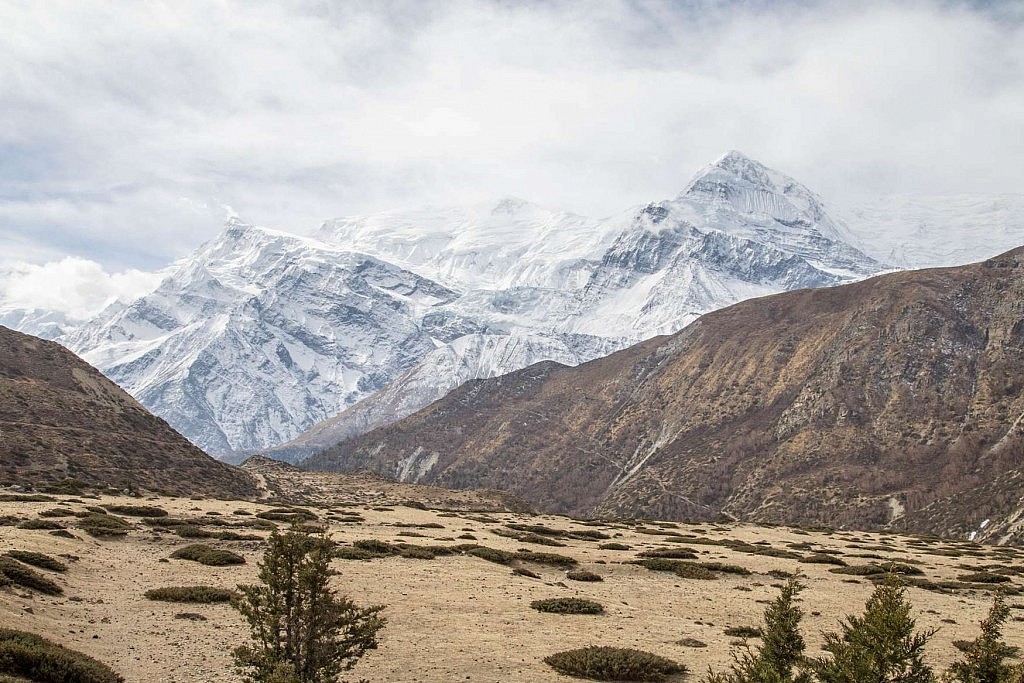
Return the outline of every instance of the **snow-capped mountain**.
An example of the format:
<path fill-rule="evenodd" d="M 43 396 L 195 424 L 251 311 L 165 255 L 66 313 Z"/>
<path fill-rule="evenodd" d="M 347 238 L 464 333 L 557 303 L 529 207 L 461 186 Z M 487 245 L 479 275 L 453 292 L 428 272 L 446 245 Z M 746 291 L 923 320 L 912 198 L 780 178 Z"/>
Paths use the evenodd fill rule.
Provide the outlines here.
<path fill-rule="evenodd" d="M 407 416 L 469 380 L 497 376 L 545 359 L 574 366 L 654 335 L 675 332 L 704 313 L 747 298 L 791 289 L 839 284 L 879 271 L 883 267 L 845 242 L 845 230 L 829 218 L 820 200 L 802 185 L 732 151 L 698 173 L 675 199 L 647 205 L 601 222 L 564 214 L 552 214 L 519 200 L 504 200 L 490 212 L 458 210 L 436 211 L 421 219 L 400 212 L 332 221 L 321 230 L 322 238 L 357 244 L 358 248 L 455 287 L 470 287 L 459 298 L 438 306 L 427 318 L 427 327 L 451 332 L 434 338 L 447 343 L 385 389 L 281 447 L 280 455 L 294 458 Z"/>
<path fill-rule="evenodd" d="M 986 259 L 1024 244 L 1024 193 L 991 195 L 971 194 L 947 195 L 917 195 L 907 194 L 878 196 L 856 206 L 840 208 L 840 214 L 854 232 L 853 244 L 872 257 L 901 268 L 917 268 L 961 265 Z"/>
<path fill-rule="evenodd" d="M 281 452 L 287 455 L 333 442 L 411 414 L 467 380 L 504 374 L 545 359 L 571 365 L 590 360 L 647 337 L 676 331 L 704 313 L 747 298 L 797 288 L 826 286 L 861 278 L 885 268 L 852 246 L 843 226 L 831 218 L 820 200 L 800 183 L 732 151 L 699 172 L 676 198 L 639 207 L 602 221 L 551 211 L 515 198 L 468 208 L 392 212 L 328 221 L 316 236 L 306 238 L 230 222 L 223 233 L 180 263 L 154 292 L 119 310 L 108 310 L 62 340 L 200 446 L 214 453 L 263 449 L 292 439 L 319 422 L 348 410 Z"/>
<path fill-rule="evenodd" d="M 120 310 L 104 313 L 62 341 L 197 444 L 212 453 L 265 447 L 296 435 L 382 387 L 435 348 L 430 336 L 419 327 L 420 318 L 432 307 L 455 296 L 453 292 L 419 276 L 373 258 L 292 235 L 260 229 L 231 220 L 222 234 L 183 262 L 152 292 Z"/>

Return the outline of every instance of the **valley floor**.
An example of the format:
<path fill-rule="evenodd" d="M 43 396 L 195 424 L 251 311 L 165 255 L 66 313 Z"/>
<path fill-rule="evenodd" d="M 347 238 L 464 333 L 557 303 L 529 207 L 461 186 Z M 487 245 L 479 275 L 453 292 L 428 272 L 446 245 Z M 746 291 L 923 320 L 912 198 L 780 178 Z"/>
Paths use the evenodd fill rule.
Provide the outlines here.
<path fill-rule="evenodd" d="M 839 618 L 861 610 L 873 587 L 868 578 L 830 573 L 836 565 L 799 562 L 822 551 L 855 566 L 888 559 L 914 564 L 932 581 L 949 580 L 980 568 L 1010 567 L 1011 587 L 1022 587 L 1020 550 L 860 532 L 819 532 L 737 525 L 655 523 L 611 523 L 598 526 L 560 517 L 508 513 L 425 510 L 409 507 L 388 493 L 368 491 L 359 504 L 307 508 L 318 515 L 341 546 L 363 538 L 423 545 L 477 544 L 508 551 L 523 548 L 569 556 L 604 579 L 600 582 L 573 581 L 558 567 L 516 561 L 540 578 L 514 574 L 510 567 L 464 553 L 421 560 L 396 556 L 367 560 L 335 559 L 336 587 L 362 605 L 385 603 L 387 620 L 379 648 L 362 659 L 349 677 L 381 681 L 565 681 L 541 661 L 547 654 L 592 644 L 641 648 L 686 664 L 696 681 L 708 668 L 727 665 L 735 638 L 723 633 L 729 627 L 760 625 L 764 605 L 777 595 L 779 571 L 804 573 L 804 630 L 811 654 L 817 654 L 822 629 L 836 629 Z M 68 572 L 52 576 L 65 589 L 62 596 L 50 597 L 15 587 L 0 588 L 0 624 L 34 632 L 100 659 L 132 682 L 237 681 L 229 651 L 248 637 L 242 618 L 228 605 L 155 603 L 142 595 L 150 588 L 204 584 L 230 588 L 254 580 L 262 541 L 202 541 L 243 554 L 247 564 L 216 568 L 169 557 L 172 550 L 197 541 L 176 536 L 172 527 L 149 525 L 134 516 L 127 536 L 106 540 L 94 538 L 75 528 L 75 518 L 46 517 L 66 524 L 73 538 L 58 537 L 45 530 L 0 526 L 0 554 L 13 549 L 44 552 L 69 564 Z M 50 502 L 0 501 L 0 518 L 40 519 L 39 512 L 60 508 L 81 512 L 86 505 L 153 505 L 213 532 L 248 523 L 274 506 L 241 501 L 108 497 L 94 499 L 57 496 Z M 953 640 L 974 638 L 993 595 L 984 584 L 943 593 L 913 587 L 908 590 L 920 628 L 939 627 L 930 649 L 933 664 L 944 668 L 955 655 Z M 639 552 L 686 546 L 696 551 L 699 562 L 721 562 L 746 568 L 750 575 L 717 572 L 715 580 L 694 580 L 632 564 Z M 540 613 L 529 607 L 534 599 L 572 596 L 589 598 L 604 604 L 604 616 L 572 616 Z M 561 547 L 538 545 L 511 538 L 508 524 L 541 525 L 541 535 L 565 544 Z M 1024 598 L 1009 597 L 1014 612 L 1004 635 L 1010 644 L 1024 642 Z M 686 647 L 679 642 L 686 637 L 704 642 L 707 647 Z M 629 550 L 600 549 L 606 543 L 626 544 Z M 198 613 L 202 620 L 175 618 L 180 613 Z M 266 536 L 267 530 L 232 529 Z"/>

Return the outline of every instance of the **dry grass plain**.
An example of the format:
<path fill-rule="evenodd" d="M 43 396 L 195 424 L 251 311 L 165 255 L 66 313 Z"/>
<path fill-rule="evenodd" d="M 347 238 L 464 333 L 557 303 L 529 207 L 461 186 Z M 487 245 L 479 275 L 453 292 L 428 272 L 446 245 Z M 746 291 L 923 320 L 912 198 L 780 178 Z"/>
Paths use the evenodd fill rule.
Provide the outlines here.
<path fill-rule="evenodd" d="M 445 546 L 472 543 L 513 552 L 522 548 L 571 556 L 581 567 L 601 575 L 601 582 L 570 581 L 562 568 L 526 562 L 502 565 L 465 553 L 420 560 L 396 556 L 367 560 L 334 559 L 336 588 L 362 604 L 387 604 L 380 647 L 362 659 L 349 678 L 377 681 L 565 681 L 541 661 L 555 651 L 593 644 L 641 648 L 686 664 L 694 682 L 711 666 L 725 666 L 736 639 L 722 632 L 728 627 L 759 625 L 765 604 L 776 596 L 780 572 L 802 572 L 807 589 L 801 594 L 810 653 L 817 653 L 822 629 L 835 629 L 842 615 L 860 612 L 873 586 L 867 578 L 829 573 L 834 565 L 801 563 L 797 558 L 823 551 L 854 565 L 891 560 L 913 563 L 930 580 L 953 580 L 969 571 L 1000 565 L 1015 588 L 1024 586 L 1021 551 L 876 533 L 807 531 L 736 524 L 610 523 L 600 525 L 559 517 L 509 512 L 421 509 L 404 505 L 410 486 L 384 490 L 362 489 L 360 494 L 308 506 L 341 547 L 361 539 Z M 131 682 L 240 681 L 232 670 L 229 651 L 248 637 L 242 618 L 227 604 L 177 604 L 147 600 L 143 593 L 150 588 L 203 584 L 230 588 L 254 580 L 263 542 L 186 539 L 134 516 L 126 537 L 97 539 L 75 528 L 76 517 L 47 518 L 67 525 L 72 538 L 53 536 L 50 531 L 0 526 L 0 553 L 12 550 L 39 551 L 68 563 L 67 573 L 51 575 L 65 591 L 55 598 L 12 586 L 0 588 L 0 624 L 45 636 L 104 661 Z M 0 518 L 39 519 L 39 513 L 59 508 L 82 512 L 86 505 L 153 505 L 215 533 L 226 524 L 251 524 L 257 513 L 274 508 L 274 504 L 203 499 L 54 496 L 53 502 L 0 501 Z M 932 664 L 943 668 L 954 656 L 953 640 L 974 638 L 992 594 L 980 585 L 945 593 L 909 587 L 919 627 L 939 629 L 931 645 Z M 632 564 L 639 552 L 686 546 L 696 551 L 699 562 L 723 562 L 750 570 L 750 575 L 716 572 L 715 580 L 694 580 Z M 203 541 L 243 554 L 245 565 L 214 567 L 168 557 L 176 548 Z M 547 615 L 529 608 L 532 600 L 575 596 L 602 602 L 606 614 L 594 616 Z M 563 547 L 542 546 L 509 537 L 509 524 L 542 525 Z M 1009 643 L 1024 644 L 1024 597 L 1010 596 L 1013 616 L 1005 634 Z M 796 558 L 753 554 L 751 545 L 775 554 L 785 550 Z M 513 573 L 513 565 L 532 570 L 539 579 Z M 706 648 L 680 645 L 683 638 L 702 640 Z M 233 527 L 235 532 L 267 536 L 268 531 Z M 609 541 L 630 546 L 629 550 L 600 549 Z M 606 536 L 602 539 L 571 537 L 574 532 Z M 203 620 L 176 618 L 180 613 L 197 613 Z M 452 501 L 469 508 L 473 498 L 460 497 Z"/>

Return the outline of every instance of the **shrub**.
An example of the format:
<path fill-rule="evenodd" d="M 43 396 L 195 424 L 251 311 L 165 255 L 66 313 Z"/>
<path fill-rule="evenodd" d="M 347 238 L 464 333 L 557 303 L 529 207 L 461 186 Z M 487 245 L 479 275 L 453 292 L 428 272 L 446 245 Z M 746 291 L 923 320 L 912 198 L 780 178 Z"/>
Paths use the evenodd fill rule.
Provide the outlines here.
<path fill-rule="evenodd" d="M 300 508 L 276 508 L 271 510 L 258 513 L 256 517 L 263 520 L 272 521 L 280 521 L 292 524 L 314 521 L 318 518 L 313 512 Z"/>
<path fill-rule="evenodd" d="M 369 560 L 386 556 L 384 555 L 355 547 L 343 546 L 336 548 L 333 552 L 333 557 L 338 559 L 355 560 Z"/>
<path fill-rule="evenodd" d="M 578 564 L 577 560 L 570 557 L 553 553 L 526 551 L 519 551 L 514 557 L 517 559 L 537 564 L 559 567 L 572 567 Z"/>
<path fill-rule="evenodd" d="M 700 562 L 699 565 L 700 566 L 711 571 L 738 575 L 747 576 L 751 575 L 752 572 L 743 566 L 718 562 Z"/>
<path fill-rule="evenodd" d="M 645 651 L 622 648 L 593 646 L 557 653 L 546 657 L 544 661 L 561 674 L 603 681 L 662 681 L 668 676 L 687 672 L 685 667 L 672 661 Z"/>
<path fill-rule="evenodd" d="M 513 553 L 497 549 L 481 546 L 470 548 L 467 552 L 471 555 L 492 562 L 505 565 L 509 564 L 517 557 L 516 553 Z"/>
<path fill-rule="evenodd" d="M 696 554 L 692 549 L 686 548 L 664 548 L 645 551 L 638 554 L 638 557 L 645 558 L 662 558 L 671 559 L 692 560 L 697 558 Z"/>
<path fill-rule="evenodd" d="M 106 505 L 106 510 L 112 513 L 136 517 L 151 518 L 167 517 L 169 512 L 156 506 L 138 505 Z"/>
<path fill-rule="evenodd" d="M 903 683 L 934 683 L 935 675 L 924 661 L 924 647 L 935 631 L 915 632 L 915 619 L 910 617 L 911 604 L 905 599 L 905 588 L 891 575 L 885 584 L 877 586 L 866 606 L 862 617 L 849 616 L 842 625 L 842 633 L 827 632 L 823 634 L 825 642 L 823 649 L 832 657 L 813 660 L 811 667 L 822 683 L 886 683 L 892 681 Z"/>
<path fill-rule="evenodd" d="M 385 623 L 379 615 L 384 606 L 361 608 L 346 597 L 339 597 L 330 586 L 332 544 L 323 534 L 311 535 L 293 531 L 284 534 L 272 533 L 259 567 L 259 584 L 239 586 L 241 595 L 234 603 L 250 625 L 252 642 L 234 650 L 234 661 L 250 681 L 264 683 L 334 683 L 342 670 L 350 670 L 365 652 L 377 646 L 376 634 Z"/>
<path fill-rule="evenodd" d="M 195 561 L 205 565 L 212 566 L 241 565 L 246 563 L 244 557 L 228 550 L 216 548 L 203 544 L 191 544 L 175 551 L 171 554 L 172 558 Z"/>
<path fill-rule="evenodd" d="M 713 580 L 718 578 L 711 570 L 699 565 L 686 562 L 680 562 L 673 570 L 675 574 L 681 578 L 700 580 Z"/>
<path fill-rule="evenodd" d="M 47 570 L 58 572 L 67 572 L 67 566 L 63 563 L 50 556 L 39 552 L 15 550 L 10 550 L 3 554 L 23 563 Z"/>
<path fill-rule="evenodd" d="M 66 508 L 52 508 L 54 509 L 44 510 L 39 512 L 37 516 L 45 518 L 61 518 L 74 517 L 75 515 L 74 511 Z"/>
<path fill-rule="evenodd" d="M 857 576 L 868 576 L 883 575 L 887 574 L 886 570 L 880 566 L 876 565 L 849 565 L 851 566 L 839 567 L 828 570 L 832 573 L 837 574 Z"/>
<path fill-rule="evenodd" d="M 224 603 L 229 602 L 237 595 L 235 591 L 228 589 L 201 585 L 197 586 L 166 587 L 147 590 L 144 595 L 148 599 L 158 601 L 181 603 Z"/>
<path fill-rule="evenodd" d="M 566 578 L 577 581 L 586 582 L 598 582 L 603 581 L 603 577 L 596 573 L 585 569 L 578 569 L 567 572 Z"/>
<path fill-rule="evenodd" d="M 78 528 L 95 537 L 117 537 L 126 535 L 131 525 L 125 519 L 104 513 L 90 512 L 79 519 L 77 523 Z"/>
<path fill-rule="evenodd" d="M 682 561 L 664 558 L 646 558 L 633 562 L 652 571 L 659 571 L 674 572 L 679 565 L 687 564 Z"/>
<path fill-rule="evenodd" d="M 600 603 L 590 600 L 578 598 L 552 598 L 548 599 L 536 600 L 529 605 L 534 609 L 543 612 L 565 614 L 596 614 L 603 613 L 603 607 Z"/>
<path fill-rule="evenodd" d="M 84 654 L 64 647 L 34 634 L 0 627 L 0 673 L 43 683 L 121 683 L 124 679 L 104 664 Z"/>
<path fill-rule="evenodd" d="M 828 554 L 820 553 L 816 553 L 807 556 L 800 559 L 798 562 L 812 564 L 826 564 L 840 566 L 847 566 L 847 563 L 842 559 Z"/>
<path fill-rule="evenodd" d="M 30 567 L 7 556 L 0 556 L 0 574 L 4 575 L 11 583 L 49 595 L 61 595 L 64 591 L 58 584 Z"/>
<path fill-rule="evenodd" d="M 1003 583 L 1011 581 L 1011 578 L 1002 574 L 998 574 L 982 571 L 981 572 L 971 573 L 958 576 L 958 580 L 971 583 Z"/>
<path fill-rule="evenodd" d="M 354 542 L 353 547 L 357 549 L 375 554 L 379 556 L 396 555 L 401 552 L 398 547 L 388 542 L 375 539 L 362 539 Z"/>
<path fill-rule="evenodd" d="M 28 519 L 17 524 L 17 528 L 31 530 L 52 530 L 63 529 L 66 525 L 62 523 L 48 519 Z"/>
<path fill-rule="evenodd" d="M 762 631 L 759 627 L 745 626 L 737 626 L 724 629 L 724 634 L 731 637 L 744 638 L 760 638 L 762 635 Z"/>
<path fill-rule="evenodd" d="M 429 548 L 418 546 L 410 546 L 400 550 L 400 557 L 411 559 L 434 560 L 437 555 L 435 551 Z"/>
<path fill-rule="evenodd" d="M 631 550 L 631 546 L 622 543 L 614 542 L 610 542 L 599 545 L 599 549 L 605 550 L 622 551 L 626 551 Z"/>

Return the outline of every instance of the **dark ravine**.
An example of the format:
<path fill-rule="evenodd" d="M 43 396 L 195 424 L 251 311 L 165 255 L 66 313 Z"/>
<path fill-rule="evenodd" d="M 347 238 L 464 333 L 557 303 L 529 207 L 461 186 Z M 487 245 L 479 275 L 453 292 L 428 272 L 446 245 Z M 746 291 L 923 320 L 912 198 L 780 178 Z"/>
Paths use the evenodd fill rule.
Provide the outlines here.
<path fill-rule="evenodd" d="M 214 460 L 141 405 L 107 378 L 61 345 L 0 327 L 0 482 L 19 485 L 55 483 L 70 478 L 89 485 L 136 488 L 176 495 L 205 495 L 229 498 L 245 498 L 257 495 L 254 478 L 241 469 Z"/>
<path fill-rule="evenodd" d="M 304 462 L 306 468 L 349 471 L 366 468 L 389 477 L 450 487 L 493 487 L 518 495 L 545 510 L 570 514 L 706 520 L 724 516 L 757 522 L 878 528 L 961 536 L 980 531 L 978 538 L 1014 543 L 1024 538 L 1016 525 L 1024 468 L 1024 248 L 970 266 L 894 273 L 839 287 L 798 291 L 747 301 L 707 315 L 675 335 L 656 338 L 573 369 L 544 363 L 496 379 L 471 382 L 410 417 L 324 451 Z"/>

